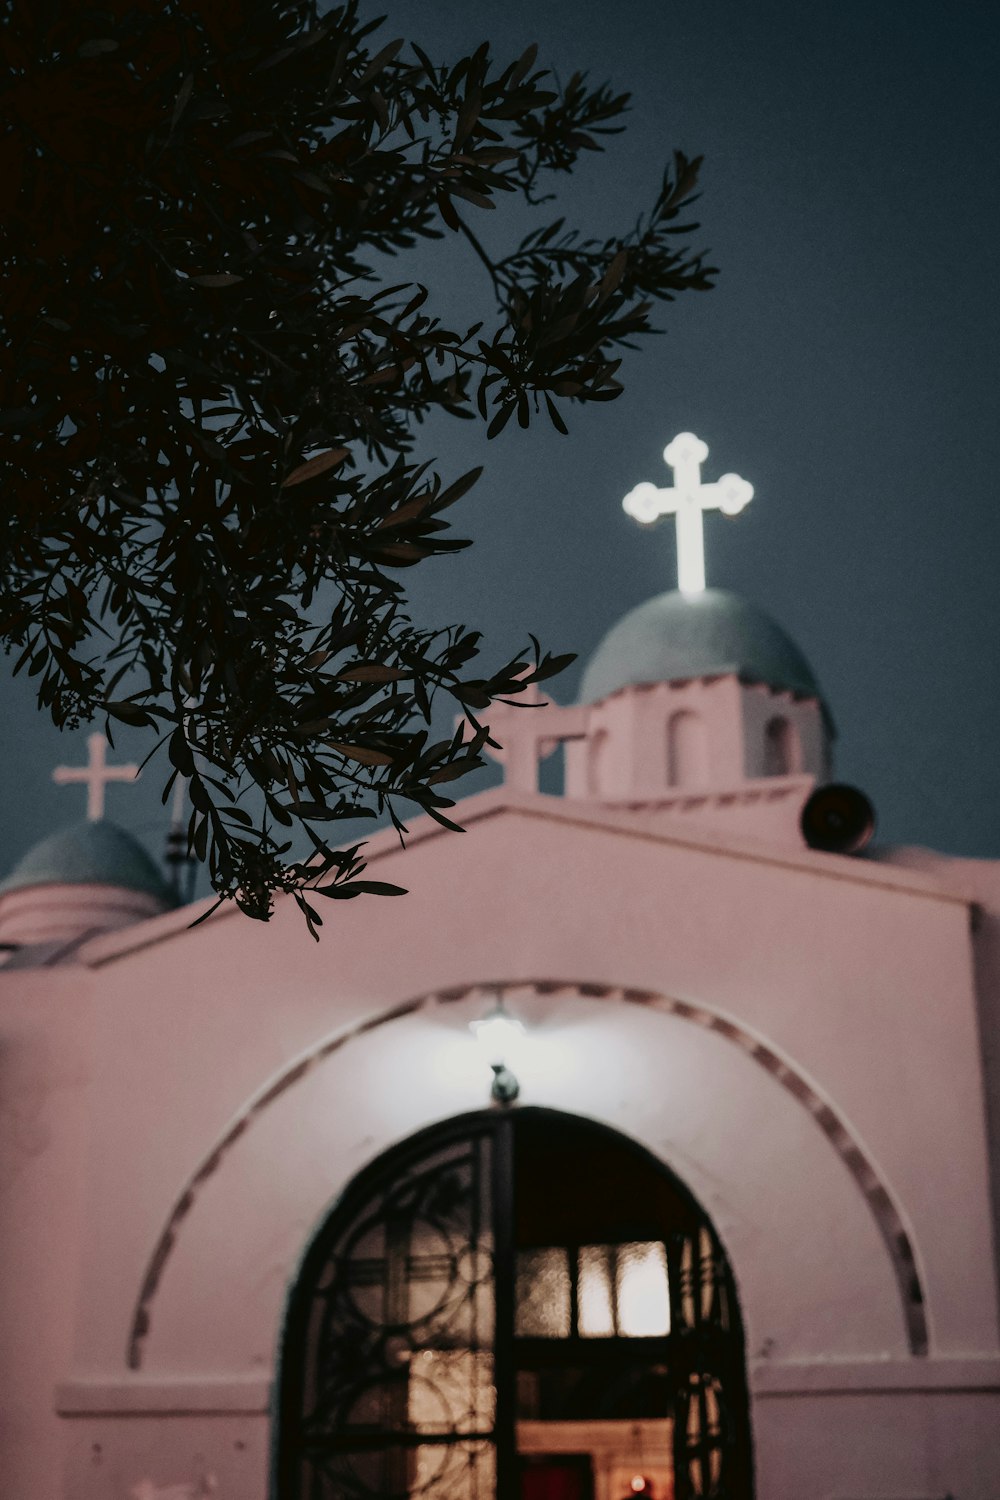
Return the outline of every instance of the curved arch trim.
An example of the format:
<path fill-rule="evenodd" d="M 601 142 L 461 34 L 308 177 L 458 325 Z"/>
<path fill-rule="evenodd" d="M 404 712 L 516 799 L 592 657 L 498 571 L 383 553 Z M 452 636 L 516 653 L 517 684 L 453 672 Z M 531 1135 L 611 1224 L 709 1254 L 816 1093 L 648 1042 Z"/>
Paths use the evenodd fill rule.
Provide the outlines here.
<path fill-rule="evenodd" d="M 126 1362 L 131 1370 L 140 1369 L 150 1329 L 152 1305 L 181 1228 L 207 1180 L 212 1177 L 236 1143 L 271 1104 L 333 1054 L 363 1035 L 433 1004 L 451 1003 L 484 994 L 532 991 L 545 996 L 567 991 L 583 997 L 622 1001 L 665 1012 L 723 1036 L 767 1072 L 808 1111 L 858 1185 L 886 1247 L 897 1284 L 910 1353 L 924 1357 L 929 1346 L 925 1296 L 911 1239 L 889 1188 L 846 1123 L 794 1065 L 737 1022 L 708 1008 L 651 991 L 564 980 L 482 982 L 423 994 L 366 1020 L 328 1039 L 284 1071 L 267 1088 L 253 1098 L 196 1169 L 173 1206 L 148 1263 L 131 1323 Z"/>

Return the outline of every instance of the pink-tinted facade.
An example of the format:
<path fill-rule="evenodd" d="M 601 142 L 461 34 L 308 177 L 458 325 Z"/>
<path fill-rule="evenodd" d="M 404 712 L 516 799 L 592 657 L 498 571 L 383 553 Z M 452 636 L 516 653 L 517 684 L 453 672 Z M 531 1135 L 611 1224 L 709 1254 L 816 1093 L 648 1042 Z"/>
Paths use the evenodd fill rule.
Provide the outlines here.
<path fill-rule="evenodd" d="M 807 849 L 797 823 L 804 800 L 829 767 L 819 702 L 727 676 L 624 688 L 592 707 L 547 711 L 546 734 L 567 738 L 567 796 L 531 791 L 534 748 L 524 752 L 506 786 L 461 803 L 462 838 L 422 821 L 404 852 L 388 834 L 371 842 L 371 875 L 407 886 L 406 899 L 332 905 L 322 942 L 311 943 L 291 902 L 265 927 L 225 912 L 192 930 L 190 909 L 144 918 L 73 944 L 21 946 L 0 976 L 0 1439 L 7 1500 L 108 1500 L 166 1490 L 244 1500 L 271 1497 L 272 1397 L 289 1285 L 312 1234 L 347 1183 L 388 1148 L 422 1128 L 487 1106 L 490 1080 L 468 1029 L 499 991 L 527 1031 L 517 1063 L 522 1101 L 605 1123 L 648 1149 L 684 1182 L 711 1218 L 734 1271 L 746 1333 L 757 1491 L 764 1500 L 995 1500 L 1000 1491 L 1000 1354 L 997 1270 L 1000 866 L 911 853 L 858 858 Z M 6 908 L 24 923 L 25 892 L 0 897 L 0 940 Z"/>

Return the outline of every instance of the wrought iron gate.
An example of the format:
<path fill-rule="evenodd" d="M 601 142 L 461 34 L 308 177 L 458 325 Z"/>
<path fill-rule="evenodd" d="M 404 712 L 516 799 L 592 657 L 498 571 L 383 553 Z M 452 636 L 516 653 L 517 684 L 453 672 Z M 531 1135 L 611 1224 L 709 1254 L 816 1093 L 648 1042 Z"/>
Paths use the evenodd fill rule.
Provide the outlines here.
<path fill-rule="evenodd" d="M 278 1500 L 516 1500 L 519 1488 L 516 1442 L 518 1368 L 528 1343 L 515 1337 L 518 1247 L 515 1241 L 514 1137 L 519 1121 L 540 1111 L 515 1111 L 470 1117 L 424 1133 L 388 1154 L 354 1181 L 315 1239 L 305 1259 L 290 1305 L 282 1362 L 276 1471 Z M 670 1332 L 658 1339 L 604 1341 L 585 1348 L 592 1380 L 604 1358 L 610 1368 L 667 1371 L 660 1414 L 673 1417 L 675 1500 L 750 1500 L 752 1489 L 743 1346 L 731 1275 L 714 1232 L 702 1215 L 698 1227 L 664 1236 L 670 1288 Z"/>

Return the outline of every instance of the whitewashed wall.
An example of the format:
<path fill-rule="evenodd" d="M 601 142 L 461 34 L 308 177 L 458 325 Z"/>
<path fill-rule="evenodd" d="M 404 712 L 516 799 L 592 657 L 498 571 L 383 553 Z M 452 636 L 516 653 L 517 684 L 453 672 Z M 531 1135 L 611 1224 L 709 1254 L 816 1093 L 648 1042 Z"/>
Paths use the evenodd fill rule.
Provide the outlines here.
<path fill-rule="evenodd" d="M 525 1101 L 599 1119 L 646 1145 L 683 1179 L 713 1218 L 737 1275 L 751 1360 L 761 1498 L 957 1494 L 964 1500 L 996 1500 L 1000 1465 L 990 1433 L 1000 1422 L 1000 1371 L 980 1059 L 966 905 L 925 877 L 822 855 L 764 857 L 759 850 L 670 841 L 641 817 L 492 794 L 466 805 L 467 835 L 417 838 L 404 856 L 385 843 L 373 873 L 411 886 L 408 900 L 331 906 L 329 933 L 315 946 L 287 907 L 264 929 L 230 916 L 189 932 L 172 916 L 90 944 L 85 968 L 0 978 L 0 1007 L 30 984 L 59 1002 L 19 1011 L 43 1054 L 73 997 L 91 991 L 92 1032 L 82 1007 L 68 1048 L 94 1102 L 89 1134 L 65 1107 L 51 1149 L 50 1184 L 21 1199 L 20 1298 L 7 1298 L 5 1336 L 14 1348 L 46 1328 L 26 1412 L 36 1411 L 44 1453 L 27 1457 L 22 1430 L 11 1436 L 24 1500 L 52 1493 L 51 1423 L 42 1416 L 42 1387 L 56 1383 L 67 1459 L 63 1495 L 79 1500 L 124 1496 L 145 1477 L 161 1484 L 217 1479 L 219 1500 L 254 1500 L 267 1494 L 268 1402 L 287 1286 L 310 1235 L 351 1175 L 389 1146 L 428 1123 L 484 1106 L 488 1087 L 466 1028 L 482 1000 L 447 998 L 385 1020 L 408 1001 L 502 981 L 530 1034 L 521 1063 Z M 856 1147 L 901 1216 L 927 1296 L 930 1353 L 912 1356 L 895 1265 L 848 1151 Z M 52 1211 L 62 1227 L 66 1271 L 33 1269 L 27 1250 L 44 1244 Z M 841 1144 L 788 1084 L 790 1076 L 833 1111 Z M 79 1165 L 86 1152 L 85 1224 L 77 1232 Z M 740 1038 L 756 1040 L 786 1071 L 762 1065 Z M 362 1021 L 385 1022 L 318 1056 Z M 66 1328 L 69 1301 L 76 1305 L 72 1354 Z"/>

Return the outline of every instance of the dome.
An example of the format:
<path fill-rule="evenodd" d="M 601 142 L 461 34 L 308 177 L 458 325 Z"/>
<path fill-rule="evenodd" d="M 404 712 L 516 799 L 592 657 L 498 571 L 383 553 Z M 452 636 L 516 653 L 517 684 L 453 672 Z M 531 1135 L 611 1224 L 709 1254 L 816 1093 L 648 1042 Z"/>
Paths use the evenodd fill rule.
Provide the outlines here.
<path fill-rule="evenodd" d="M 823 698 L 808 662 L 791 638 L 760 608 L 725 590 L 708 590 L 691 596 L 675 591 L 658 595 L 630 611 L 607 632 L 585 667 L 579 697 L 582 703 L 598 702 L 626 686 L 735 674 L 744 681 L 757 682 L 801 696 Z"/>
<path fill-rule="evenodd" d="M 0 895 L 39 886 L 102 885 L 151 895 L 166 905 L 174 905 L 175 899 L 153 861 L 135 839 L 111 822 L 100 820 L 79 823 L 47 837 L 30 849 L 0 886 Z"/>

